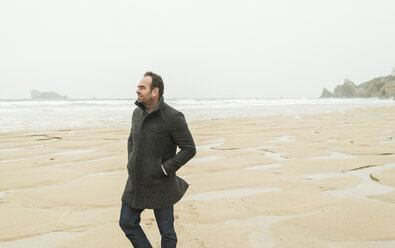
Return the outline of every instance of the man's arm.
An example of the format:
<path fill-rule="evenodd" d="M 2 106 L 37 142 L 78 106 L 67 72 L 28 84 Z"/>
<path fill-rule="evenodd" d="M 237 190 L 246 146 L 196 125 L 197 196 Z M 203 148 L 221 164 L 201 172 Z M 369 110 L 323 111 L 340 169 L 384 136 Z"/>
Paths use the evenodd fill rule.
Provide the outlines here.
<path fill-rule="evenodd" d="M 172 123 L 170 133 L 171 136 L 180 150 L 174 157 L 164 161 L 162 165 L 164 169 L 168 175 L 174 174 L 179 168 L 188 162 L 191 158 L 195 156 L 196 152 L 196 149 L 194 141 L 190 131 L 187 125 L 184 115 L 180 111 L 176 117 L 174 123 Z"/>
<path fill-rule="evenodd" d="M 132 150 L 133 144 L 132 135 L 132 131 L 131 129 L 130 133 L 127 143 L 128 156 L 128 160 L 129 160 Z"/>
<path fill-rule="evenodd" d="M 128 161 L 130 157 L 132 152 L 133 144 L 132 129 L 133 131 L 133 121 L 136 110 L 134 110 L 132 115 L 131 126 L 129 137 L 127 143 L 128 157 Z"/>
<path fill-rule="evenodd" d="M 132 151 L 133 143 L 132 137 L 132 133 L 131 131 L 128 139 L 127 147 L 128 151 L 128 158 L 129 160 Z"/>

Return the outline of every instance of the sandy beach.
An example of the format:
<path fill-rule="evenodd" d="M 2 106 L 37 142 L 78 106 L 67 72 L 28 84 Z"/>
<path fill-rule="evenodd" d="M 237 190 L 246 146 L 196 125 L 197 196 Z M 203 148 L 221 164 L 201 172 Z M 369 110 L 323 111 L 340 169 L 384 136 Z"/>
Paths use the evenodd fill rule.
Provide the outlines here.
<path fill-rule="evenodd" d="M 191 185 L 185 196 L 175 207 L 176 225 L 180 247 L 193 248 L 203 247 L 302 248 L 394 248 L 395 242 L 395 107 L 371 107 L 351 110 L 341 113 L 305 115 L 292 115 L 189 121 L 189 125 L 196 142 L 198 154 L 177 173 Z M 131 126 L 109 127 L 84 127 L 41 131 L 29 130 L 0 133 L 0 248 L 85 248 L 132 247 L 118 225 L 121 197 L 127 176 L 126 165 L 127 155 L 126 142 Z M 160 247 L 160 238 L 152 211 L 143 211 L 142 225 L 154 247 Z"/>

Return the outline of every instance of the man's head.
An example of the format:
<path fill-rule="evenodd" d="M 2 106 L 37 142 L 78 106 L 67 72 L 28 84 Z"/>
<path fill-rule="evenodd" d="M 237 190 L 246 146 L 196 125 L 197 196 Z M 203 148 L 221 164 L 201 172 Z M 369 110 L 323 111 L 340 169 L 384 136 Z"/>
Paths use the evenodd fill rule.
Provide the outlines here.
<path fill-rule="evenodd" d="M 155 105 L 159 100 L 162 97 L 164 89 L 164 86 L 162 78 L 158 75 L 151 72 L 146 72 L 144 75 L 143 79 L 142 79 L 137 87 L 136 93 L 138 94 L 138 98 L 137 101 L 147 106 L 148 105 Z"/>
<path fill-rule="evenodd" d="M 159 98 L 162 97 L 162 96 L 164 92 L 164 84 L 162 79 L 161 76 L 158 75 L 154 73 L 149 71 L 144 74 L 144 77 L 151 77 L 152 81 L 151 86 L 151 91 L 156 88 L 158 88 L 159 92 Z"/>

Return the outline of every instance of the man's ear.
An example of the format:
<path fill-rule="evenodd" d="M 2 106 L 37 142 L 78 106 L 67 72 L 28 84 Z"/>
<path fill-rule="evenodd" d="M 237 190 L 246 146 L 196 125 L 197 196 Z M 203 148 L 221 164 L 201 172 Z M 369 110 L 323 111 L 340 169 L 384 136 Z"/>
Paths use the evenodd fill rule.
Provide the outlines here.
<path fill-rule="evenodd" d="M 157 87 L 153 89 L 154 96 L 159 95 L 159 88 Z"/>

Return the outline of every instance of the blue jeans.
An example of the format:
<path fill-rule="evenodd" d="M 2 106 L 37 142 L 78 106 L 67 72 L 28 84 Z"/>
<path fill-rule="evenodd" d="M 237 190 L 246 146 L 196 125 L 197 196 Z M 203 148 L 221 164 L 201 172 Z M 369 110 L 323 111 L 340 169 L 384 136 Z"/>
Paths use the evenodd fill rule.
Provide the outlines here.
<path fill-rule="evenodd" d="M 131 242 L 134 248 L 152 248 L 150 243 L 140 225 L 140 216 L 144 209 L 135 209 L 122 202 L 121 212 L 120 217 L 119 223 L 121 228 L 124 232 L 126 236 Z M 174 209 L 172 205 L 171 207 L 163 209 L 154 209 L 155 218 L 161 235 L 161 248 L 175 248 L 177 243 L 177 238 L 174 227 Z"/>

